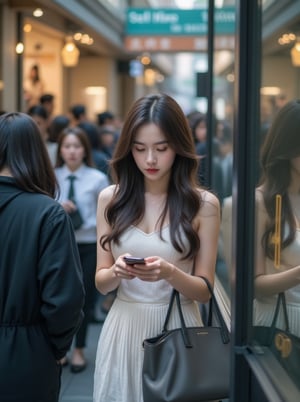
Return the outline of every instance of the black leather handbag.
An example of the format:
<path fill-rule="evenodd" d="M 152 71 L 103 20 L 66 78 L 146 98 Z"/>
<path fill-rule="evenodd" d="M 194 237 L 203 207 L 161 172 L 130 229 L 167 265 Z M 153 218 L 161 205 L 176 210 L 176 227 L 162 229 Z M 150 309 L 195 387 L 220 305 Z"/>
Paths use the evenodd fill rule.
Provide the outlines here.
<path fill-rule="evenodd" d="M 274 355 L 279 363 L 281 364 L 295 384 L 300 388 L 300 338 L 290 332 L 289 326 L 289 322 L 286 304 L 285 294 L 282 292 L 277 295 L 277 301 L 271 326 L 254 326 L 253 331 L 254 329 L 253 335 L 254 343 L 268 347 Z M 283 317 L 284 329 L 280 329 L 276 326 L 278 321 L 279 313 L 282 307 Z"/>
<path fill-rule="evenodd" d="M 222 399 L 229 397 L 230 353 L 230 340 L 229 333 L 222 316 L 211 286 L 207 279 L 203 278 L 206 282 L 212 296 L 210 308 L 215 309 L 217 319 L 220 326 L 186 327 L 181 307 L 179 293 L 174 289 L 172 293 L 162 333 L 156 337 L 144 340 L 144 357 L 142 378 L 144 402 L 197 402 Z M 168 331 L 167 327 L 175 299 L 181 323 L 181 328 Z"/>

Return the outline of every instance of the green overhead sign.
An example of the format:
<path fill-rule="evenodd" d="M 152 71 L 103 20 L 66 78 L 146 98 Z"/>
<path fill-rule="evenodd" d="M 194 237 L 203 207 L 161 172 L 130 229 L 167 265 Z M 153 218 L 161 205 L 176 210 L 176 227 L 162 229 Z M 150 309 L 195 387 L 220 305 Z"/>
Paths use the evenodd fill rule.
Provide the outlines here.
<path fill-rule="evenodd" d="M 192 36 L 199 35 L 207 35 L 208 29 L 208 9 L 202 9 L 185 10 L 179 9 L 160 9 L 128 8 L 127 13 L 126 34 L 129 35 L 141 36 L 146 35 Z M 235 9 L 232 7 L 229 8 L 215 9 L 215 33 L 224 35 L 228 34 L 233 35 L 235 28 Z"/>

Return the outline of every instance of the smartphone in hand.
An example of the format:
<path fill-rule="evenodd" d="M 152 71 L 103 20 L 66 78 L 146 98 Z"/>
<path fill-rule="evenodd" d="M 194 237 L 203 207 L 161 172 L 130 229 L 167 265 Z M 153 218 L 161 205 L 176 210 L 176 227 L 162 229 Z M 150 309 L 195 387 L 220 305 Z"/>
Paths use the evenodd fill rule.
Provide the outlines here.
<path fill-rule="evenodd" d="M 144 258 L 135 257 L 131 256 L 124 256 L 123 258 L 126 263 L 126 264 L 130 265 L 139 264 L 145 264 L 145 262 Z"/>

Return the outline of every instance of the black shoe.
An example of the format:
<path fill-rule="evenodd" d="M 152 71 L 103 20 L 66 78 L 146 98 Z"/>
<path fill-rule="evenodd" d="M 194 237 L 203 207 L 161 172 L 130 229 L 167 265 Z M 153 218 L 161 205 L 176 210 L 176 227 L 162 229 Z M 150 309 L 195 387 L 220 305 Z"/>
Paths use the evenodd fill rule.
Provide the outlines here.
<path fill-rule="evenodd" d="M 72 364 L 71 363 L 70 370 L 73 373 L 79 373 L 85 370 L 87 365 L 86 363 L 78 365 Z"/>

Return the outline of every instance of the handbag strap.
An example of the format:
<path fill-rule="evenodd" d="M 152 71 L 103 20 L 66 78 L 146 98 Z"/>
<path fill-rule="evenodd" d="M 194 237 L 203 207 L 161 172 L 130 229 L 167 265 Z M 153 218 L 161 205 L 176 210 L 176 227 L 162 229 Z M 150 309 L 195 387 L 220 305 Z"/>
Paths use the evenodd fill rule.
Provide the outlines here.
<path fill-rule="evenodd" d="M 184 318 L 183 316 L 181 304 L 179 292 L 175 289 L 173 289 L 170 300 L 165 320 L 163 327 L 163 332 L 166 332 L 171 314 L 171 313 L 175 298 L 177 306 L 181 325 L 181 330 L 185 346 L 188 347 L 193 347 L 189 339 L 188 333 Z M 230 340 L 229 336 L 229 332 L 227 328 L 224 320 L 222 316 L 221 312 L 210 283 L 205 277 L 199 276 L 204 280 L 207 285 L 211 295 L 211 307 L 215 309 L 217 320 L 219 323 L 221 331 L 221 335 L 223 343 L 228 343 Z"/>
<path fill-rule="evenodd" d="M 175 289 L 173 289 L 170 300 L 165 320 L 163 327 L 163 331 L 161 332 L 167 332 L 168 323 L 170 318 L 172 309 L 174 302 L 175 298 L 179 314 L 181 326 L 181 331 L 184 343 L 186 348 L 192 348 L 192 344 L 189 338 L 187 329 L 183 315 L 181 305 L 179 292 Z"/>
<path fill-rule="evenodd" d="M 283 315 L 285 326 L 285 331 L 289 332 L 289 323 L 287 310 L 285 294 L 284 292 L 280 292 L 277 297 L 277 301 L 275 310 L 273 318 L 271 325 L 271 328 L 275 328 L 281 305 L 283 309 Z"/>
<path fill-rule="evenodd" d="M 209 319 L 208 326 L 212 326 L 212 314 L 214 309 L 215 311 L 217 320 L 220 326 L 223 343 L 228 343 L 230 340 L 229 336 L 229 332 L 226 325 L 224 320 L 219 306 L 212 287 L 210 283 L 205 276 L 200 276 L 205 282 L 211 294 L 210 305 Z"/>

